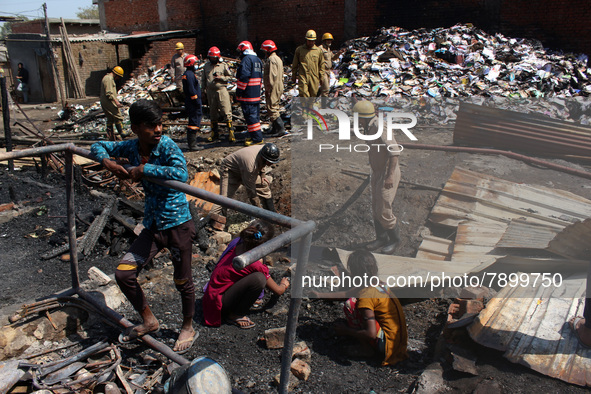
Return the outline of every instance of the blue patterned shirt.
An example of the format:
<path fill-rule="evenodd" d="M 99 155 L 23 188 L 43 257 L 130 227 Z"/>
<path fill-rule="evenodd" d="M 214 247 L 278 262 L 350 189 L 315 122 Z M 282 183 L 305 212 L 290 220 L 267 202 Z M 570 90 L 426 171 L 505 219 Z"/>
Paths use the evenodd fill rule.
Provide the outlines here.
<path fill-rule="evenodd" d="M 185 194 L 179 191 L 147 181 L 142 179 L 145 195 L 145 204 L 143 225 L 150 230 L 155 226 L 157 230 L 164 230 L 184 223 L 192 219 Z M 153 148 L 148 161 L 144 166 L 143 172 L 145 176 L 161 179 L 186 182 L 188 178 L 188 173 L 184 156 L 178 146 L 167 136 L 163 135 L 157 145 Z M 91 152 L 100 161 L 106 158 L 127 158 L 132 166 L 139 166 L 141 162 L 138 138 L 121 142 L 100 141 L 91 145 Z"/>

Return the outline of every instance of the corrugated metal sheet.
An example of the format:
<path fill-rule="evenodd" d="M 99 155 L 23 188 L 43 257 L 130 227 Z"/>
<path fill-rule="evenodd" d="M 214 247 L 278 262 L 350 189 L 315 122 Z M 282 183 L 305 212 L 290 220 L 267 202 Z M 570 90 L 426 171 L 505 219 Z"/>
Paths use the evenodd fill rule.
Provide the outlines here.
<path fill-rule="evenodd" d="M 431 236 L 423 236 L 423 240 L 420 245 L 416 254 L 416 258 L 422 259 L 437 260 L 442 261 L 446 260 L 447 261 L 451 260 L 451 254 L 453 250 L 453 241 L 443 238 Z"/>
<path fill-rule="evenodd" d="M 524 365 L 545 375 L 583 386 L 591 386 L 591 350 L 581 346 L 568 324 L 569 318 L 582 314 L 584 306 L 584 297 L 586 278 L 579 277 L 565 278 L 565 288 L 547 287 L 506 287 L 493 298 L 468 329 L 472 338 L 479 344 L 505 352 L 504 356 L 511 361 Z"/>
<path fill-rule="evenodd" d="M 214 176 L 211 171 L 207 172 L 202 172 L 196 173 L 193 179 L 188 183 L 192 186 L 214 193 L 219 194 L 220 192 L 219 177 Z M 195 200 L 196 207 L 200 208 L 202 210 L 207 213 L 211 210 L 214 204 L 208 201 L 206 201 L 190 195 L 187 195 L 187 200 L 190 201 Z"/>
<path fill-rule="evenodd" d="M 465 262 L 472 261 L 477 262 L 486 266 L 494 263 L 500 255 L 494 252 L 495 246 L 507 227 L 504 223 L 483 223 L 471 221 L 467 221 L 459 224 L 458 226 L 451 260 L 455 262 Z"/>
<path fill-rule="evenodd" d="M 454 133 L 454 143 L 485 147 L 491 147 L 510 150 L 519 150 L 530 153 L 557 156 L 576 156 L 591 157 L 591 127 L 572 122 L 561 121 L 539 114 L 528 114 L 461 102 L 457 117 Z"/>
<path fill-rule="evenodd" d="M 485 223 L 491 223 L 495 222 L 508 224 L 511 220 L 527 218 L 529 222 L 542 224 L 560 229 L 569 224 L 586 219 L 591 216 L 591 201 L 582 197 L 566 191 L 511 182 L 488 175 L 464 169 L 458 167 L 454 171 L 445 186 L 431 213 L 429 220 L 438 224 L 457 227 L 460 222 L 468 220 Z"/>
<path fill-rule="evenodd" d="M 555 228 L 551 228 L 547 226 L 532 223 L 522 220 L 513 220 L 510 224 L 500 240 L 496 246 L 500 248 L 542 249 L 546 249 L 553 238 L 558 234 L 559 230 Z"/>

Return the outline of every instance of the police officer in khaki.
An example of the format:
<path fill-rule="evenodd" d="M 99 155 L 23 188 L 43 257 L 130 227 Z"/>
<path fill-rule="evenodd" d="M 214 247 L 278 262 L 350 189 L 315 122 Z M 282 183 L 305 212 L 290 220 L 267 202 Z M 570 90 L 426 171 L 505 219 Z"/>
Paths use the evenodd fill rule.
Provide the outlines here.
<path fill-rule="evenodd" d="M 321 78 L 321 83 L 319 95 L 321 97 L 328 97 L 328 94 L 330 86 L 330 75 L 332 67 L 332 54 L 331 45 L 333 41 L 333 37 L 331 33 L 325 33 L 322 37 L 322 43 L 319 48 L 322 50 L 325 62 L 325 71 Z"/>
<path fill-rule="evenodd" d="M 315 30 L 308 30 L 306 34 L 306 43 L 298 47 L 295 52 L 292 67 L 292 82 L 298 82 L 299 97 L 317 97 L 319 89 L 321 76 L 324 75 L 326 66 L 322 50 L 314 44 L 317 38 Z"/>
<path fill-rule="evenodd" d="M 369 156 L 369 161 L 371 169 L 371 181 L 372 215 L 377 239 L 367 244 L 366 249 L 376 251 L 381 248 L 380 253 L 391 254 L 395 251 L 400 241 L 399 230 L 397 219 L 393 212 L 393 204 L 401 177 L 399 162 L 400 151 L 385 149 L 384 145 L 388 146 L 397 144 L 394 138 L 388 141 L 384 132 L 380 137 L 370 145 Z M 378 131 L 378 119 L 375 115 L 375 109 L 373 104 L 366 100 L 356 102 L 353 111 L 359 113 L 359 123 L 367 135 L 375 135 Z"/>
<path fill-rule="evenodd" d="M 283 62 L 280 57 L 276 54 L 277 48 L 275 44 L 272 40 L 267 40 L 262 43 L 261 49 L 266 53 L 266 58 L 264 62 L 263 75 L 263 80 L 265 92 L 266 106 L 272 125 L 268 134 L 281 136 L 285 134 L 285 129 L 283 121 L 280 115 L 280 103 L 281 97 L 284 91 L 283 72 Z"/>
<path fill-rule="evenodd" d="M 182 92 L 183 87 L 182 84 L 182 77 L 186 69 L 184 65 L 184 60 L 187 55 L 184 51 L 184 44 L 181 42 L 177 42 L 175 45 L 175 53 L 172 57 L 171 62 L 172 71 L 174 75 L 174 81 L 178 89 Z"/>
<path fill-rule="evenodd" d="M 226 86 L 233 76 L 227 64 L 220 61 L 221 55 L 219 48 L 214 46 L 209 49 L 208 54 L 209 61 L 204 66 L 202 76 L 202 87 L 204 87 L 204 100 L 206 99 L 209 106 L 212 128 L 212 132 L 207 142 L 212 142 L 219 139 L 219 128 L 218 124 L 220 120 L 227 123 L 229 130 L 228 142 L 235 142 L 234 131 L 232 124 L 232 108 L 229 94 Z"/>

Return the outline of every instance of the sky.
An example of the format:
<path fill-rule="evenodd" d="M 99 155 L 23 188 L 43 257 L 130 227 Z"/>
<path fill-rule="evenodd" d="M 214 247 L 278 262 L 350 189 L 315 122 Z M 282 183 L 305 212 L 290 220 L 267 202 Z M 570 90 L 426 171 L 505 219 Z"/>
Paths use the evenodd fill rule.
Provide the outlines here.
<path fill-rule="evenodd" d="M 76 13 L 81 8 L 92 6 L 92 0 L 24 0 L 20 1 L 16 0 L 0 0 L 0 16 L 16 16 L 16 14 L 21 14 L 26 16 L 31 19 L 43 18 L 42 4 L 46 2 L 47 6 L 48 17 L 53 18 L 63 17 L 64 19 L 71 18 L 76 18 Z"/>

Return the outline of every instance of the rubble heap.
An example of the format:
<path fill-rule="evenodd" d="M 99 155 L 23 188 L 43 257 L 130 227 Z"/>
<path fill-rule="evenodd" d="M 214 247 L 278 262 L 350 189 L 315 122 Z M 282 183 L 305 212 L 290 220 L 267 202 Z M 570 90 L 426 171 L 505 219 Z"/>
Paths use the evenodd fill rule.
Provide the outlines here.
<path fill-rule="evenodd" d="M 394 96 L 398 95 L 442 97 L 481 96 L 501 96 L 514 98 L 590 96 L 591 92 L 591 69 L 587 68 L 587 56 L 555 53 L 545 50 L 539 41 L 506 37 L 500 34 L 491 35 L 469 24 L 446 28 L 408 30 L 397 27 L 382 28 L 375 36 L 358 38 L 346 42 L 334 71 L 336 77 L 333 81 L 332 92 L 340 96 L 350 96 L 354 93 L 361 96 Z"/>

